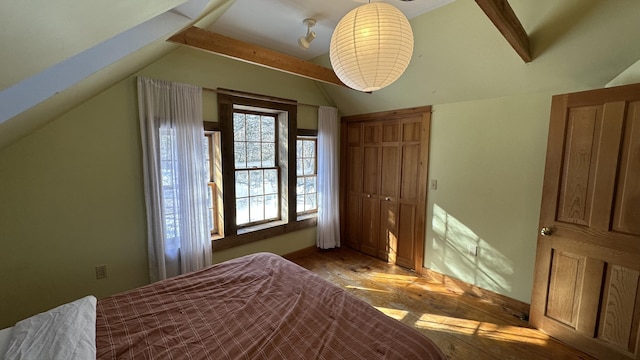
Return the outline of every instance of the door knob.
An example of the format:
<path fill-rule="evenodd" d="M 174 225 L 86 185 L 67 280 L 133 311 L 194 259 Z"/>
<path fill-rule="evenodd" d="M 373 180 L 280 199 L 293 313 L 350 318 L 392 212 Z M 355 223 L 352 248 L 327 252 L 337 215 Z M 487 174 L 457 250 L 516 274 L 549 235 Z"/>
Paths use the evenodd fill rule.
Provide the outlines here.
<path fill-rule="evenodd" d="M 385 199 L 386 201 L 390 201 L 390 198 L 389 197 L 385 197 Z"/>
<path fill-rule="evenodd" d="M 371 196 L 371 194 L 367 194 L 367 198 L 370 198 Z"/>
<path fill-rule="evenodd" d="M 540 231 L 540 235 L 545 236 L 550 236 L 553 232 L 553 230 L 549 227 L 543 227 Z"/>

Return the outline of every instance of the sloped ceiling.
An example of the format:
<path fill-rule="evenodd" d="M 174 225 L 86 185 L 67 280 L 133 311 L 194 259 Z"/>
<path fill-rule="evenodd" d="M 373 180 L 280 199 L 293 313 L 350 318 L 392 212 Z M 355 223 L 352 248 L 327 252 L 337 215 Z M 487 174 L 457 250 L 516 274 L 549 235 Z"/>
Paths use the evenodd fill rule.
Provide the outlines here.
<path fill-rule="evenodd" d="M 156 1 L 148 0 L 132 2 L 119 0 L 99 3 L 73 0 L 64 0 L 53 2 L 13 2 L 0 4 L 0 38 L 2 49 L 0 56 L 0 149 L 30 132 L 175 49 L 175 45 L 165 42 L 166 38 L 189 25 L 210 26 L 236 0 L 170 0 Z"/>
<path fill-rule="evenodd" d="M 457 1 L 411 20 L 416 39 L 413 57 L 407 70 L 400 79 L 388 87 L 369 95 L 333 86 L 322 85 L 344 115 L 426 105 L 432 105 L 539 92 L 561 93 L 602 87 L 640 59 L 640 2 L 632 0 L 601 1 L 595 0 L 509 0 L 511 5 L 530 37 L 533 61 L 525 64 L 473 1 Z M 329 67 L 329 60 L 326 55 L 314 61 Z"/>
<path fill-rule="evenodd" d="M 344 115 L 538 92 L 563 92 L 602 87 L 623 73 L 627 80 L 640 70 L 638 66 L 632 67 L 640 58 L 640 1 L 634 0 L 509 0 L 511 5 L 530 37 L 533 61 L 527 64 L 522 61 L 475 3 L 470 0 L 459 0 L 411 19 L 415 37 L 414 57 L 406 73 L 394 84 L 370 95 L 331 85 L 321 85 Z M 19 1 L 3 2 L 0 7 L 0 98 L 17 85 L 130 30 L 162 17 L 180 18 L 175 27 L 194 25 L 209 29 L 236 0 L 154 0 L 94 2 L 71 0 L 46 2 Z M 177 46 L 163 41 L 173 33 L 169 32 L 157 36 L 145 46 L 106 65 L 89 72 L 76 82 L 48 94 L 36 105 L 0 121 L 0 149 L 173 50 Z M 190 13 L 184 6 L 195 2 L 204 7 Z M 327 54 L 312 60 L 330 67 Z M 8 114 L 4 106 L 0 106 L 0 116 Z M 39 90 L 38 85 L 27 89 Z"/>
<path fill-rule="evenodd" d="M 4 89 L 43 70 L 150 19 L 168 11 L 185 2 L 187 0 L 164 0 L 160 1 L 148 0 L 131 1 L 127 0 L 93 1 L 57 0 L 55 1 L 3 1 L 0 13 L 0 44 L 3 44 L 3 50 L 0 54 L 0 62 L 3 66 L 0 70 L 0 88 Z"/>

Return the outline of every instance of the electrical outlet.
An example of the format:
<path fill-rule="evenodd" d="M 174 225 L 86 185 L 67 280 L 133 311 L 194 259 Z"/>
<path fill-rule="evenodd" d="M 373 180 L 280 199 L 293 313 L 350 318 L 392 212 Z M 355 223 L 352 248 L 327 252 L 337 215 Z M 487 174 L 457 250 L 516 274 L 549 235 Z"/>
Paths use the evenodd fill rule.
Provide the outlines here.
<path fill-rule="evenodd" d="M 436 179 L 432 179 L 430 183 L 430 189 L 433 190 L 437 190 L 437 181 Z"/>
<path fill-rule="evenodd" d="M 96 279 L 103 279 L 107 278 L 107 265 L 98 265 L 95 267 L 96 275 Z"/>
<path fill-rule="evenodd" d="M 469 255 L 476 256 L 478 255 L 478 249 L 477 245 L 469 245 L 468 251 Z"/>

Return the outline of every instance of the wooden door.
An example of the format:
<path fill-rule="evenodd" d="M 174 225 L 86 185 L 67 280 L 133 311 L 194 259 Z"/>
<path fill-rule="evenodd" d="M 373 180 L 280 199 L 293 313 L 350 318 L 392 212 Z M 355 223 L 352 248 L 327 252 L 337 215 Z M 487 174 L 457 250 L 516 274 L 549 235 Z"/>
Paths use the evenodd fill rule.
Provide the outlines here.
<path fill-rule="evenodd" d="M 602 359 L 640 359 L 639 339 L 640 313 L 640 85 L 636 85 L 557 96 L 553 97 L 540 221 L 541 232 L 538 241 L 531 309 L 531 324 L 555 337 Z"/>
<path fill-rule="evenodd" d="M 345 146 L 346 159 L 342 161 L 342 170 L 347 183 L 346 196 L 346 208 L 343 212 L 344 216 L 342 222 L 344 231 L 342 231 L 341 238 L 345 240 L 347 245 L 353 249 L 360 250 L 361 246 L 361 232 L 362 228 L 361 223 L 362 183 L 362 124 L 358 123 L 352 123 L 342 128 L 342 141 Z"/>
<path fill-rule="evenodd" d="M 396 264 L 397 256 L 398 232 L 398 196 L 400 184 L 400 124 L 397 120 L 381 123 L 382 137 L 380 149 L 381 154 L 380 167 L 380 194 L 379 198 L 380 218 L 379 222 L 380 226 L 377 257 L 381 259 Z"/>
<path fill-rule="evenodd" d="M 415 264 L 415 248 L 418 237 L 415 232 L 418 227 L 417 222 L 420 206 L 424 206 L 420 200 L 420 181 L 427 181 L 420 177 L 421 142 L 422 130 L 422 119 L 420 116 L 404 119 L 401 124 L 401 142 L 399 147 L 401 159 L 401 166 L 398 203 L 399 203 L 398 215 L 399 217 L 397 247 L 396 252 L 397 256 L 396 263 L 401 266 L 409 268 L 414 268 Z"/>
<path fill-rule="evenodd" d="M 366 123 L 362 125 L 363 139 L 362 179 L 361 208 L 361 215 L 362 221 L 360 250 L 365 253 L 374 256 L 378 256 L 379 224 L 379 198 L 380 176 L 380 149 L 381 131 L 379 123 Z"/>

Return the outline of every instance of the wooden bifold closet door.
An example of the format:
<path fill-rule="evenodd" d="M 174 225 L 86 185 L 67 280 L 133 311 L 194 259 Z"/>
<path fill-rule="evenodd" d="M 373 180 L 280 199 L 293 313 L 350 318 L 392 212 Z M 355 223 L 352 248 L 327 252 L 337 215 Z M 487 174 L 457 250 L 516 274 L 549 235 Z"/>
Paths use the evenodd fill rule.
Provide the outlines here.
<path fill-rule="evenodd" d="M 422 267 L 424 236 L 429 129 L 430 125 L 430 107 L 426 107 L 390 112 L 342 117 L 342 154 L 341 171 L 342 237 L 349 247 L 398 265 L 419 271 Z"/>
<path fill-rule="evenodd" d="M 540 223 L 531 311 L 531 324 L 553 336 L 601 359 L 640 359 L 640 97 L 640 84 L 621 87 L 554 96 L 552 104 Z"/>

